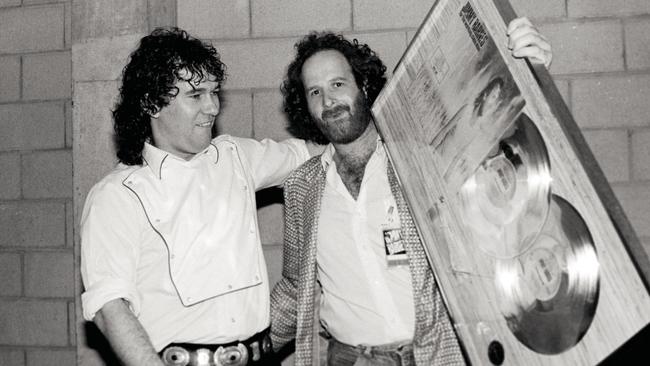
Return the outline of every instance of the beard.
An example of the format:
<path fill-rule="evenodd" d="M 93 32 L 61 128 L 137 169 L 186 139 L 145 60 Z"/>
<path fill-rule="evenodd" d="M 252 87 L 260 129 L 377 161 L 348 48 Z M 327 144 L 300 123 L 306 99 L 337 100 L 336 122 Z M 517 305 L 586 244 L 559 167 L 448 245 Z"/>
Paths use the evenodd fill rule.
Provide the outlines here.
<path fill-rule="evenodd" d="M 355 99 L 354 104 L 354 114 L 349 105 L 338 105 L 322 112 L 320 117 L 315 117 L 316 123 L 319 129 L 323 134 L 331 143 L 342 144 L 350 143 L 356 140 L 364 133 L 371 121 L 371 115 L 370 108 L 365 98 L 363 93 L 359 93 Z"/>

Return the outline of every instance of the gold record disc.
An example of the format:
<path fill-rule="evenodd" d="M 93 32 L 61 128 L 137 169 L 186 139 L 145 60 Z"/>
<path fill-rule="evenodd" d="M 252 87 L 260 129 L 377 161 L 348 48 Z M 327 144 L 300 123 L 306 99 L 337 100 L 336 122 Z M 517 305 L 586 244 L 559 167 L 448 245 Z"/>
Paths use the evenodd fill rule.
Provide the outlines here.
<path fill-rule="evenodd" d="M 548 153 L 540 133 L 532 121 L 523 112 L 515 123 L 514 128 L 507 137 L 502 138 L 492 154 L 483 161 L 472 176 L 464 183 L 459 193 L 463 218 L 472 242 L 488 254 L 497 258 L 512 258 L 524 252 L 534 241 L 545 221 L 548 212 L 551 179 Z"/>
<path fill-rule="evenodd" d="M 596 310 L 599 291 L 599 263 L 591 235 L 582 217 L 568 202 L 558 196 L 552 195 L 548 218 L 540 234 L 528 250 L 515 258 L 496 261 L 495 281 L 501 304 L 501 311 L 506 320 L 508 327 L 519 341 L 533 351 L 544 354 L 558 354 L 576 345 L 582 338 L 591 324 Z"/>

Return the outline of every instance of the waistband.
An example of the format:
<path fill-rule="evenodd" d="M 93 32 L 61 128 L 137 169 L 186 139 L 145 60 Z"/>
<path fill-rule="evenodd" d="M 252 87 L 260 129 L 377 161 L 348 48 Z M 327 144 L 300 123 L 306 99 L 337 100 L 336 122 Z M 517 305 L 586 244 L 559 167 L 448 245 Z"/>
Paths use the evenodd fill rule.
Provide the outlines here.
<path fill-rule="evenodd" d="M 271 340 L 269 334 L 269 328 L 264 330 L 243 341 L 235 341 L 223 344 L 171 343 L 162 350 L 158 352 L 166 366 L 220 366 L 225 365 L 240 366 L 261 364 L 265 359 L 272 358 L 273 354 Z"/>
<path fill-rule="evenodd" d="M 381 345 L 358 345 L 354 346 L 340 342 L 333 337 L 332 337 L 327 340 L 335 343 L 337 347 L 347 348 L 353 350 L 359 354 L 369 358 L 377 356 L 397 356 L 400 360 L 402 365 L 415 365 L 414 361 L 413 344 L 410 342 L 398 342 Z"/>

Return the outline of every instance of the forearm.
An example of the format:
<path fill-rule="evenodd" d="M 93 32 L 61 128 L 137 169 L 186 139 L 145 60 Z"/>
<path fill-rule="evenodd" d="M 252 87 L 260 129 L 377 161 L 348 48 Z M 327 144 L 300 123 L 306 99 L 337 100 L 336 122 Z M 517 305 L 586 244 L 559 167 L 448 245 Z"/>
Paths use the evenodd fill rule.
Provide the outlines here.
<path fill-rule="evenodd" d="M 120 299 L 116 299 L 111 301 L 104 305 L 100 311 L 95 316 L 94 321 L 107 339 L 111 345 L 116 355 L 118 356 L 125 366 L 164 366 L 164 365 L 151 343 L 148 336 L 140 323 L 133 314 L 124 300 Z"/>
<path fill-rule="evenodd" d="M 277 351 L 289 342 L 294 339 L 296 335 L 297 319 L 297 300 L 296 302 L 297 291 L 295 285 L 287 278 L 283 278 L 274 288 L 271 294 L 271 336 L 274 349 Z"/>

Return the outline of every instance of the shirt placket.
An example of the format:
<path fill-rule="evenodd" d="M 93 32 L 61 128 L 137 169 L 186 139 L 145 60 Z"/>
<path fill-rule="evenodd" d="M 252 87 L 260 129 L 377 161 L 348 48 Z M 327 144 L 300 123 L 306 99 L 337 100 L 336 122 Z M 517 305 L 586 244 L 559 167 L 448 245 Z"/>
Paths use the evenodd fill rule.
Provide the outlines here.
<path fill-rule="evenodd" d="M 393 326 L 399 322 L 397 308 L 389 292 L 381 267 L 385 264 L 380 262 L 381 257 L 375 254 L 377 249 L 372 247 L 371 236 L 378 234 L 370 231 L 373 230 L 381 230 L 380 226 L 370 222 L 369 223 L 365 194 L 360 194 L 356 203 L 355 212 L 355 218 L 353 221 L 353 228 L 355 243 L 360 260 L 364 269 L 364 273 L 367 277 L 367 282 L 370 286 L 374 308 L 379 310 L 380 314 L 387 322 L 389 326 L 385 331 L 387 335 L 394 333 Z"/>
<path fill-rule="evenodd" d="M 257 235 L 256 224 L 255 218 L 257 213 L 248 212 L 252 210 L 252 200 L 251 195 L 255 193 L 250 192 L 249 183 L 240 169 L 241 163 L 237 149 L 231 145 L 228 149 L 233 163 L 233 170 L 240 188 L 243 192 L 244 196 L 246 197 L 243 209 L 247 213 L 243 217 L 251 218 L 248 227 L 248 233 L 241 233 L 242 237 L 245 235 L 251 236 L 251 240 L 255 240 Z M 238 311 L 228 311 L 231 315 L 227 321 L 227 325 L 231 330 L 231 334 L 238 334 L 239 323 L 244 322 L 242 309 L 238 309 Z"/>

